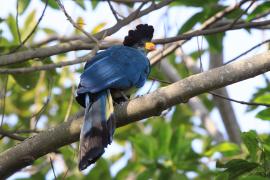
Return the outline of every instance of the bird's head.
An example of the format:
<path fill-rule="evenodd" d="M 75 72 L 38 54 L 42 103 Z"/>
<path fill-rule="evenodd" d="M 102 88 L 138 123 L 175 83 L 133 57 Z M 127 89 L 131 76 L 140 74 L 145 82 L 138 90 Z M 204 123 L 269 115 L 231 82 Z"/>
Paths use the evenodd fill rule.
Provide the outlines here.
<path fill-rule="evenodd" d="M 128 36 L 126 36 L 124 40 L 123 45 L 136 48 L 141 50 L 145 52 L 147 52 L 155 50 L 155 44 L 151 42 L 153 36 L 154 30 L 153 26 L 146 24 L 139 24 L 141 25 L 137 25 L 135 30 L 130 30 L 128 34 Z"/>

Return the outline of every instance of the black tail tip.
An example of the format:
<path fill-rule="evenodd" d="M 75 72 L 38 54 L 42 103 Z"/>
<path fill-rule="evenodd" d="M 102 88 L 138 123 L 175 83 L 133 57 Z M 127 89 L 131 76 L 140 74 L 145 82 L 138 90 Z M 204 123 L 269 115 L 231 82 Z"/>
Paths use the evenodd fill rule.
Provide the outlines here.
<path fill-rule="evenodd" d="M 94 164 L 102 155 L 105 151 L 104 148 L 97 148 L 99 149 L 95 149 L 95 150 L 91 152 L 95 153 L 93 155 L 90 151 L 89 154 L 83 157 L 79 162 L 79 167 L 78 167 L 80 171 L 84 170 L 85 169 L 92 164 Z M 94 158 L 91 158 L 92 157 Z"/>

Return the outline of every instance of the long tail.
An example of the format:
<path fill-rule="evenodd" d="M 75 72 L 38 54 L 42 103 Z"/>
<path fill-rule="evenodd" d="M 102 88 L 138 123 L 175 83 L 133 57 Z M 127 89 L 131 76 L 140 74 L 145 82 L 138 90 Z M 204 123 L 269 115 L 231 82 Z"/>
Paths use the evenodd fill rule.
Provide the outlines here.
<path fill-rule="evenodd" d="M 90 165 L 98 160 L 104 152 L 107 145 L 111 143 L 115 127 L 114 125 L 113 108 L 113 104 L 111 95 L 109 90 L 102 93 L 100 97 L 94 102 L 91 102 L 90 96 L 87 94 L 85 98 L 85 105 L 86 105 L 83 125 L 81 130 L 80 139 L 79 162 L 79 169 L 82 170 L 86 168 Z"/>

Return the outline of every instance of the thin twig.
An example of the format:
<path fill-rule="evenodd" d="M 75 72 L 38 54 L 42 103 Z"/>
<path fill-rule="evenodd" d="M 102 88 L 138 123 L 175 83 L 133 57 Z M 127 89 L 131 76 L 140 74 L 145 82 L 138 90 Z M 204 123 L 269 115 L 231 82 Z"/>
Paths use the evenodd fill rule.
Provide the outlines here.
<path fill-rule="evenodd" d="M 67 170 L 66 170 L 64 175 L 62 179 L 65 180 L 66 177 L 68 173 L 69 169 L 67 167 Z"/>
<path fill-rule="evenodd" d="M 16 5 L 16 28 L 19 41 L 20 45 L 22 43 L 21 38 L 21 36 L 19 26 L 19 22 L 18 18 L 19 14 L 19 0 L 17 0 Z"/>
<path fill-rule="evenodd" d="M 173 83 L 165 80 L 158 79 L 154 77 L 149 76 L 148 79 L 149 79 L 153 81 L 157 81 L 161 83 L 168 84 L 168 85 Z"/>
<path fill-rule="evenodd" d="M 93 36 L 87 32 L 82 28 L 78 26 L 75 22 L 67 12 L 65 8 L 61 2 L 60 0 L 56 0 L 57 3 L 60 8 L 64 13 L 68 20 L 73 26 L 74 27 L 80 31 L 84 34 L 91 40 L 98 44 L 99 43 L 98 39 Z"/>
<path fill-rule="evenodd" d="M 6 99 L 6 95 L 8 83 L 8 75 L 6 75 L 5 77 L 4 75 L 5 81 L 3 82 L 4 84 L 3 93 L 3 97 L 0 97 L 2 100 L 3 98 L 2 110 L 1 125 L 0 123 L 1 128 L 4 122 L 5 111 Z"/>
<path fill-rule="evenodd" d="M 71 111 L 74 95 L 75 87 L 76 86 L 72 85 L 70 99 L 68 105 L 67 111 L 65 116 L 64 121 L 65 123 L 68 119 Z"/>
<path fill-rule="evenodd" d="M 36 133 L 40 133 L 41 131 L 40 130 L 32 129 L 19 129 L 17 130 L 9 131 L 9 133 L 18 134 L 23 134 Z"/>
<path fill-rule="evenodd" d="M 213 92 L 207 92 L 210 94 L 214 96 L 216 96 L 223 99 L 231 101 L 236 103 L 252 106 L 261 106 L 270 107 L 270 104 L 266 103 L 262 103 L 248 102 L 236 100 L 228 97 L 223 96 L 219 94 L 217 94 Z"/>
<path fill-rule="evenodd" d="M 246 13 L 247 13 L 247 12 L 256 1 L 254 0 L 252 0 L 252 1 L 246 9 L 235 19 L 234 19 L 232 23 L 228 25 L 228 29 L 229 29 L 235 25 L 242 16 Z"/>
<path fill-rule="evenodd" d="M 142 2 L 144 3 L 140 3 L 142 4 L 134 11 L 135 17 L 134 19 L 136 19 L 140 13 L 140 11 L 147 2 Z M 152 5 L 155 5 L 153 2 Z"/>
<path fill-rule="evenodd" d="M 20 141 L 24 141 L 26 138 L 16 135 L 12 133 L 10 133 L 6 131 L 1 128 L 0 129 L 0 134 L 4 137 L 8 137 L 12 139 Z"/>
<path fill-rule="evenodd" d="M 199 55 L 200 68 L 200 72 L 203 72 L 203 68 L 202 59 L 201 57 L 202 53 L 201 48 L 202 50 L 202 43 L 201 45 L 200 47 L 199 39 L 198 38 L 200 37 L 195 38 L 197 39 L 197 43 Z M 203 36 L 202 38 L 202 42 L 203 42 Z"/>
<path fill-rule="evenodd" d="M 270 85 L 270 81 L 268 77 L 267 77 L 265 73 L 262 74 L 262 75 L 265 81 L 265 82 L 267 85 L 268 87 Z"/>
<path fill-rule="evenodd" d="M 87 55 L 80 57 L 74 60 L 62 62 L 57 63 L 53 63 L 45 65 L 39 66 L 35 66 L 27 68 L 20 68 L 4 69 L 0 69 L 0 74 L 15 74 L 26 73 L 38 71 L 45 71 L 53 69 L 60 68 L 67 66 L 81 63 L 86 61 L 92 58 L 92 56 L 88 54 Z"/>
<path fill-rule="evenodd" d="M 107 0 L 107 1 L 112 12 L 117 22 L 120 21 L 119 16 L 118 18 L 117 13 L 113 7 L 110 0 Z"/>
<path fill-rule="evenodd" d="M 36 30 L 42 19 L 45 13 L 48 3 L 49 0 L 46 0 L 45 6 L 39 19 L 38 20 L 38 21 L 32 30 L 28 35 L 22 42 L 22 43 L 9 53 L 10 54 L 15 52 L 21 48 L 28 40 L 33 34 Z"/>
<path fill-rule="evenodd" d="M 149 94 L 153 86 L 156 81 L 154 79 L 151 83 L 151 85 L 146 94 Z"/>
<path fill-rule="evenodd" d="M 12 74 L 27 73 L 37 71 L 45 71 L 57 68 L 59 68 L 70 65 L 77 64 L 88 61 L 89 60 L 94 56 L 99 49 L 99 48 L 97 45 L 90 53 L 84 56 L 78 58 L 74 60 L 63 62 L 57 63 L 53 63 L 41 66 L 35 66 L 27 68 L 23 68 L 5 69 L 0 69 L 0 74 Z"/>
<path fill-rule="evenodd" d="M 57 179 L 56 174 L 54 169 L 53 162 L 51 158 L 52 157 L 49 157 L 50 161 L 50 163 L 53 173 L 55 180 Z"/>
<path fill-rule="evenodd" d="M 268 11 L 258 15 L 252 19 L 250 20 L 253 21 L 261 18 L 265 18 L 264 17 L 269 15 L 270 14 L 270 10 L 268 10 Z"/>
<path fill-rule="evenodd" d="M 49 93 L 45 102 L 43 106 L 38 112 L 33 115 L 32 115 L 30 119 L 35 118 L 35 124 L 34 129 L 36 129 L 37 125 L 42 113 L 46 110 L 51 98 L 51 96 L 53 87 L 52 83 L 53 85 L 53 81 L 51 78 L 49 82 L 49 88 L 48 86 L 49 92 Z"/>
<path fill-rule="evenodd" d="M 223 64 L 225 65 L 230 63 L 245 55 L 255 49 L 266 43 L 269 43 L 270 41 L 270 39 L 268 39 L 252 47 L 246 51 L 242 53 L 236 57 L 230 60 Z"/>

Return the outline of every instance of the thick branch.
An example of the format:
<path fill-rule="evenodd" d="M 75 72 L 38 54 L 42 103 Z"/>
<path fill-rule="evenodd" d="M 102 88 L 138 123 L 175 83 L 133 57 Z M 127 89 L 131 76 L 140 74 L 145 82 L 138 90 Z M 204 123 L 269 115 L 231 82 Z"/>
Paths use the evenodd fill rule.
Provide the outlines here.
<path fill-rule="evenodd" d="M 87 43 L 83 43 L 82 41 L 78 40 L 76 41 L 69 42 L 49 47 L 42 48 L 38 48 L 33 50 L 29 50 L 16 53 L 13 54 L 0 56 L 0 66 L 2 66 L 26 61 L 30 59 L 36 58 L 40 58 L 50 56 L 75 50 L 90 49 L 88 48 L 94 47 L 87 44 L 89 43 L 93 43 L 93 42 L 89 40 L 89 42 Z M 99 40 L 105 38 L 103 37 L 109 36 L 113 34 L 123 27 L 125 26 L 134 20 L 148 14 L 153 11 L 161 8 L 167 5 L 173 1 L 174 0 L 165 0 L 157 4 L 153 4 L 151 5 L 147 8 L 143 10 L 138 9 L 132 13 L 127 17 L 117 22 L 117 24 L 113 26 L 94 35 L 95 38 Z"/>
<path fill-rule="evenodd" d="M 116 122 L 117 128 L 145 118 L 158 115 L 164 110 L 176 104 L 187 102 L 190 98 L 206 92 L 256 76 L 266 72 L 270 70 L 270 51 L 258 55 L 248 59 L 239 61 L 217 68 L 198 74 L 189 77 L 165 87 L 159 89 L 150 94 L 144 96 L 116 106 L 115 109 Z M 57 127 L 40 133 L 7 150 L 0 155 L 0 177 L 4 178 L 9 176 L 25 166 L 32 164 L 34 160 L 65 145 L 78 141 L 81 121 L 76 120 L 63 123 Z M 78 115 L 82 116 L 82 112 Z"/>
<path fill-rule="evenodd" d="M 41 58 L 76 50 L 87 50 L 91 49 L 96 45 L 89 43 L 85 43 L 84 41 L 80 40 L 77 40 L 73 41 L 52 46 L 28 50 L 20 52 L 7 55 L 4 55 L 0 56 L 0 66 L 2 66 L 26 61 L 30 59 L 37 58 Z M 243 23 L 241 23 L 237 24 L 232 27 L 228 29 L 227 25 L 225 26 L 203 30 L 199 30 L 189 33 L 173 37 L 166 38 L 153 40 L 154 43 L 159 44 L 164 44 L 174 42 L 181 40 L 186 40 L 191 38 L 194 37 L 202 35 L 208 35 L 217 33 L 222 32 L 229 30 L 235 30 L 243 28 L 249 28 L 262 27 L 270 24 L 270 20 L 266 20 L 266 21 Z M 121 28 L 117 26 L 119 29 L 115 29 L 114 27 L 107 29 L 110 30 L 108 29 L 112 30 L 107 32 L 106 35 L 110 35 L 117 31 Z M 97 35 L 99 40 L 100 39 L 102 34 L 98 33 Z M 122 25 L 124 26 L 129 23 L 126 22 Z M 122 20 L 118 22 L 122 22 L 124 20 Z M 180 45 L 176 45 L 176 49 L 178 46 Z M 101 31 L 104 33 L 106 32 Z"/>
<path fill-rule="evenodd" d="M 94 45 L 85 42 L 80 40 L 77 40 L 61 44 L 48 47 L 33 49 L 20 52 L 7 55 L 0 56 L 0 66 L 2 66 L 26 61 L 30 59 L 37 58 L 41 58 L 58 54 L 76 50 L 83 50 L 92 49 Z M 198 30 L 178 36 L 161 39 L 157 39 L 153 40 L 154 43 L 159 44 L 164 44 L 178 41 L 182 40 L 186 40 L 196 36 L 207 35 L 223 32 L 230 30 L 235 30 L 245 28 L 253 28 L 262 27 L 270 25 L 270 19 L 265 21 L 253 22 L 243 23 L 239 23 L 229 28 L 227 25 L 204 30 Z M 96 39 L 101 39 L 104 34 L 107 36 L 112 34 L 122 28 L 120 27 L 128 24 L 132 18 L 127 18 L 120 21 L 114 26 L 95 35 Z M 129 17 L 132 17 L 136 19 L 136 16 L 131 14 Z M 138 18 L 145 14 L 139 13 Z M 145 12 L 146 9 L 141 12 Z M 148 9 L 152 7 L 151 5 Z"/>

